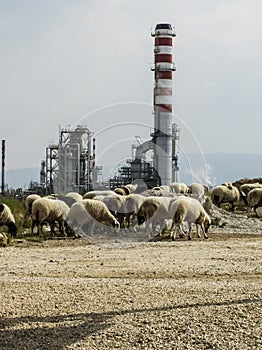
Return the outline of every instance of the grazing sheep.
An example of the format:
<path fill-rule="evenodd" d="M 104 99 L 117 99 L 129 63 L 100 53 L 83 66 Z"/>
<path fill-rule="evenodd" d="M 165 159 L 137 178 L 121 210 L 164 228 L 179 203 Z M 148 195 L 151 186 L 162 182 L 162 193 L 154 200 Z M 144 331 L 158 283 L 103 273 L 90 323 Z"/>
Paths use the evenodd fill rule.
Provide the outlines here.
<path fill-rule="evenodd" d="M 116 194 L 117 195 L 110 196 L 110 195 L 105 197 L 103 201 L 104 205 L 105 204 L 109 210 L 119 222 L 120 224 L 120 226 L 122 226 L 124 221 L 125 216 L 124 211 L 124 205 L 126 198 L 126 196 L 124 196 Z"/>
<path fill-rule="evenodd" d="M 248 204 L 247 200 L 247 196 L 249 192 L 253 189 L 258 188 L 262 188 L 262 184 L 258 183 L 244 183 L 246 184 L 242 184 L 239 189 L 240 191 L 241 198 L 243 199 L 246 205 Z"/>
<path fill-rule="evenodd" d="M 90 231 L 90 234 L 93 234 L 96 226 L 101 226 L 101 224 L 120 229 L 120 225 L 116 218 L 113 216 L 105 204 L 97 200 L 89 199 L 84 199 L 83 201 L 77 202 L 71 207 L 66 220 L 68 224 L 72 229 L 76 230 L 78 229 L 84 232 Z"/>
<path fill-rule="evenodd" d="M 45 222 L 49 222 L 51 229 L 51 233 L 55 234 L 54 233 L 55 222 L 59 222 L 59 230 L 62 234 L 66 235 L 65 228 L 65 220 L 70 209 L 66 203 L 56 198 L 56 200 L 44 197 L 34 201 L 32 207 L 32 224 L 31 231 L 33 234 L 34 227 L 37 226 L 38 230 L 38 234 L 41 235 L 43 230 L 43 226 Z"/>
<path fill-rule="evenodd" d="M 137 218 L 137 214 L 139 209 L 147 197 L 145 197 L 139 194 L 131 193 L 131 194 L 125 197 L 124 209 L 124 213 L 127 223 L 127 224 L 128 229 L 132 223 L 132 227 L 133 226 L 136 224 Z"/>
<path fill-rule="evenodd" d="M 69 208 L 76 202 L 76 198 L 75 200 L 73 197 L 57 194 L 56 195 L 52 195 L 51 197 L 48 196 L 44 198 L 47 198 L 55 200 L 60 200 L 64 202 Z"/>
<path fill-rule="evenodd" d="M 7 226 L 8 228 L 8 233 L 10 233 L 12 237 L 15 237 L 17 233 L 17 227 L 15 223 L 15 220 L 10 208 L 5 204 L 1 203 L 0 204 L 0 226 Z"/>
<path fill-rule="evenodd" d="M 252 210 L 252 208 L 255 212 L 257 208 L 262 206 L 262 188 L 255 188 L 248 192 L 247 198 L 248 208 L 248 215 L 250 215 Z"/>
<path fill-rule="evenodd" d="M 66 197 L 68 197 L 72 198 L 76 201 L 79 201 L 83 199 L 83 196 L 77 192 L 68 192 L 66 195 Z"/>
<path fill-rule="evenodd" d="M 147 197 L 142 204 L 137 213 L 138 226 L 146 222 L 146 231 L 149 238 L 151 238 L 151 234 L 154 230 L 157 224 L 160 224 L 160 229 L 162 232 L 165 228 L 165 220 L 171 218 L 169 212 L 169 204 L 171 200 L 175 200 L 171 197 Z"/>
<path fill-rule="evenodd" d="M 240 186 L 240 191 L 247 196 L 248 192 L 255 188 L 262 188 L 262 184 L 258 183 L 245 183 Z"/>
<path fill-rule="evenodd" d="M 169 211 L 170 215 L 173 219 L 171 229 L 171 236 L 172 240 L 175 240 L 176 232 L 178 229 L 182 236 L 184 233 L 182 227 L 182 223 L 185 222 L 187 223 L 189 228 L 188 235 L 188 239 L 191 240 L 191 235 L 192 223 L 196 224 L 197 230 L 197 234 L 200 239 L 201 235 L 199 232 L 199 225 L 201 228 L 205 238 L 208 238 L 207 234 L 208 228 L 211 224 L 211 220 L 210 218 L 199 201 L 195 199 L 183 197 L 180 197 L 175 200 L 170 202 Z"/>
<path fill-rule="evenodd" d="M 133 193 L 137 191 L 139 186 L 137 185 L 139 184 L 129 184 L 125 185 L 126 189 L 127 187 L 129 191 L 129 194 Z"/>
<path fill-rule="evenodd" d="M 232 206 L 232 211 L 234 210 L 235 204 L 240 198 L 240 193 L 237 187 L 236 187 L 229 183 L 227 183 L 227 185 L 216 186 L 213 190 L 211 194 L 211 198 L 213 203 L 217 206 L 218 206 L 219 208 L 222 203 L 230 203 Z"/>
<path fill-rule="evenodd" d="M 35 200 L 41 198 L 41 196 L 37 194 L 30 194 L 32 195 L 28 195 L 25 200 L 25 204 L 26 210 L 29 216 L 30 214 L 31 216 L 32 210 L 32 205 Z"/>
<path fill-rule="evenodd" d="M 184 183 L 183 183 L 174 182 L 169 185 L 172 191 L 173 192 L 177 194 L 184 194 L 188 192 L 188 188 L 186 184 Z"/>
<path fill-rule="evenodd" d="M 130 191 L 128 187 L 124 186 L 116 188 L 115 187 L 114 192 L 119 195 L 125 196 L 130 194 Z"/>
<path fill-rule="evenodd" d="M 159 191 L 167 193 L 171 193 L 173 192 L 170 186 L 166 185 L 160 185 L 162 186 L 157 186 L 152 188 L 153 191 Z"/>
<path fill-rule="evenodd" d="M 90 191 L 86 193 L 83 195 L 83 199 L 91 199 L 95 197 L 96 196 L 101 195 L 105 196 L 109 195 L 113 195 L 117 194 L 113 191 L 109 190 L 100 190 L 98 191 Z"/>
<path fill-rule="evenodd" d="M 205 186 L 199 183 L 193 183 L 188 186 L 188 193 L 191 194 L 202 196 L 204 196 L 206 191 L 205 187 L 203 187 Z"/>
<path fill-rule="evenodd" d="M 233 186 L 231 182 L 225 182 L 220 185 L 223 186 L 224 186 L 231 190 Z"/>

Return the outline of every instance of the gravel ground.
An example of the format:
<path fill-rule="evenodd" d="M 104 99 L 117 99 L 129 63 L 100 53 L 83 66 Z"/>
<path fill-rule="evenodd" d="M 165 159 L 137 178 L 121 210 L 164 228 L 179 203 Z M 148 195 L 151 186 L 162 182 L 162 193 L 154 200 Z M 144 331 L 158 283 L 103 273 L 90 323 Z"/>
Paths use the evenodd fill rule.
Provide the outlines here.
<path fill-rule="evenodd" d="M 243 215 L 223 214 L 222 221 L 228 223 L 222 227 L 212 229 L 208 240 L 193 238 L 192 241 L 178 239 L 173 242 L 164 237 L 161 241 L 151 242 L 129 242 L 125 245 L 120 241 L 116 244 L 89 244 L 85 239 L 69 240 L 60 240 L 56 239 L 35 243 L 24 240 L 16 240 L 6 248 L 0 248 L 1 277 L 0 342 L 0 350 L 18 349 L 23 350 L 97 349 L 101 350 L 122 349 L 242 349 L 262 349 L 261 301 L 262 297 L 261 262 L 262 256 L 261 221 L 257 219 L 247 219 Z"/>

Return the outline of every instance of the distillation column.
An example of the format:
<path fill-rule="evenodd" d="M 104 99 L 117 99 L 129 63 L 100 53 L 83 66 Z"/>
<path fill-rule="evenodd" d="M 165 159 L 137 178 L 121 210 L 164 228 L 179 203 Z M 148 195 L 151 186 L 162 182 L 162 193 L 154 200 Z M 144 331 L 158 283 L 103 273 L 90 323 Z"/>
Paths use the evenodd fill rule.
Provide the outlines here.
<path fill-rule="evenodd" d="M 151 34 L 154 38 L 154 65 L 152 69 L 154 73 L 155 84 L 154 89 L 154 132 L 152 140 L 154 144 L 154 167 L 160 176 L 162 185 L 169 185 L 172 181 L 172 74 L 175 69 L 172 54 L 172 42 L 175 35 L 171 24 L 165 23 L 156 24 L 155 31 Z"/>

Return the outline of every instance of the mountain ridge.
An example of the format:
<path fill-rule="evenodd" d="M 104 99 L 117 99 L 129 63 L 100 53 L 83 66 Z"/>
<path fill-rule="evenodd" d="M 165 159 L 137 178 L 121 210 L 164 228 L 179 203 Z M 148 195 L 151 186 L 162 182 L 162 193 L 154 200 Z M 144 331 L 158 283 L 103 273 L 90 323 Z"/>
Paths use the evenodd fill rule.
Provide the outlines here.
<path fill-rule="evenodd" d="M 200 176 L 198 173 L 193 174 L 187 159 L 191 157 L 192 160 L 195 156 L 191 154 L 186 160 L 184 156 L 179 157 L 179 166 L 180 170 L 178 174 L 178 181 L 188 183 L 197 182 L 200 180 L 213 186 L 217 185 L 225 181 L 233 182 L 243 178 L 251 178 L 262 177 L 262 155 L 258 154 L 228 153 L 208 153 L 203 155 L 203 162 L 200 166 L 201 168 L 205 167 L 205 173 Z M 36 167 L 31 167 L 29 168 L 25 168 L 6 170 L 5 175 L 5 182 L 8 186 L 8 188 L 18 188 L 27 189 L 31 181 L 35 182 L 39 182 L 40 174 L 40 168 Z M 107 179 L 111 172 L 111 169 L 115 167 L 111 165 L 103 165 L 103 178 Z"/>

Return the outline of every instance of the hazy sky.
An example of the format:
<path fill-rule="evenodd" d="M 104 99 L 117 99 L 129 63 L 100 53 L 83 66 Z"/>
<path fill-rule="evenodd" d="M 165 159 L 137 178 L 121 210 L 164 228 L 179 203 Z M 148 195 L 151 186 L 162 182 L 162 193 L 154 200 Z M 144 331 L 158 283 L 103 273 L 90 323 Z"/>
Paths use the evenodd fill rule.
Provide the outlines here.
<path fill-rule="evenodd" d="M 152 108 L 153 76 L 149 66 L 153 61 L 153 40 L 150 34 L 156 23 L 169 22 L 175 27 L 177 35 L 174 41 L 174 59 L 177 70 L 174 75 L 173 83 L 175 120 L 181 128 L 181 148 L 185 153 L 194 150 L 195 143 L 203 152 L 252 153 L 261 153 L 262 137 L 261 99 L 262 83 L 262 2 L 258 0 L 215 1 L 211 0 L 163 0 L 159 1 L 89 0 L 0 0 L 0 107 L 1 121 L 0 138 L 6 140 L 7 157 L 6 162 L 7 169 L 38 167 L 45 156 L 45 149 L 50 142 L 58 142 L 59 126 L 84 124 L 97 135 L 98 160 L 102 163 L 119 162 L 131 154 L 131 146 L 137 134 L 147 140 L 153 124 Z"/>

